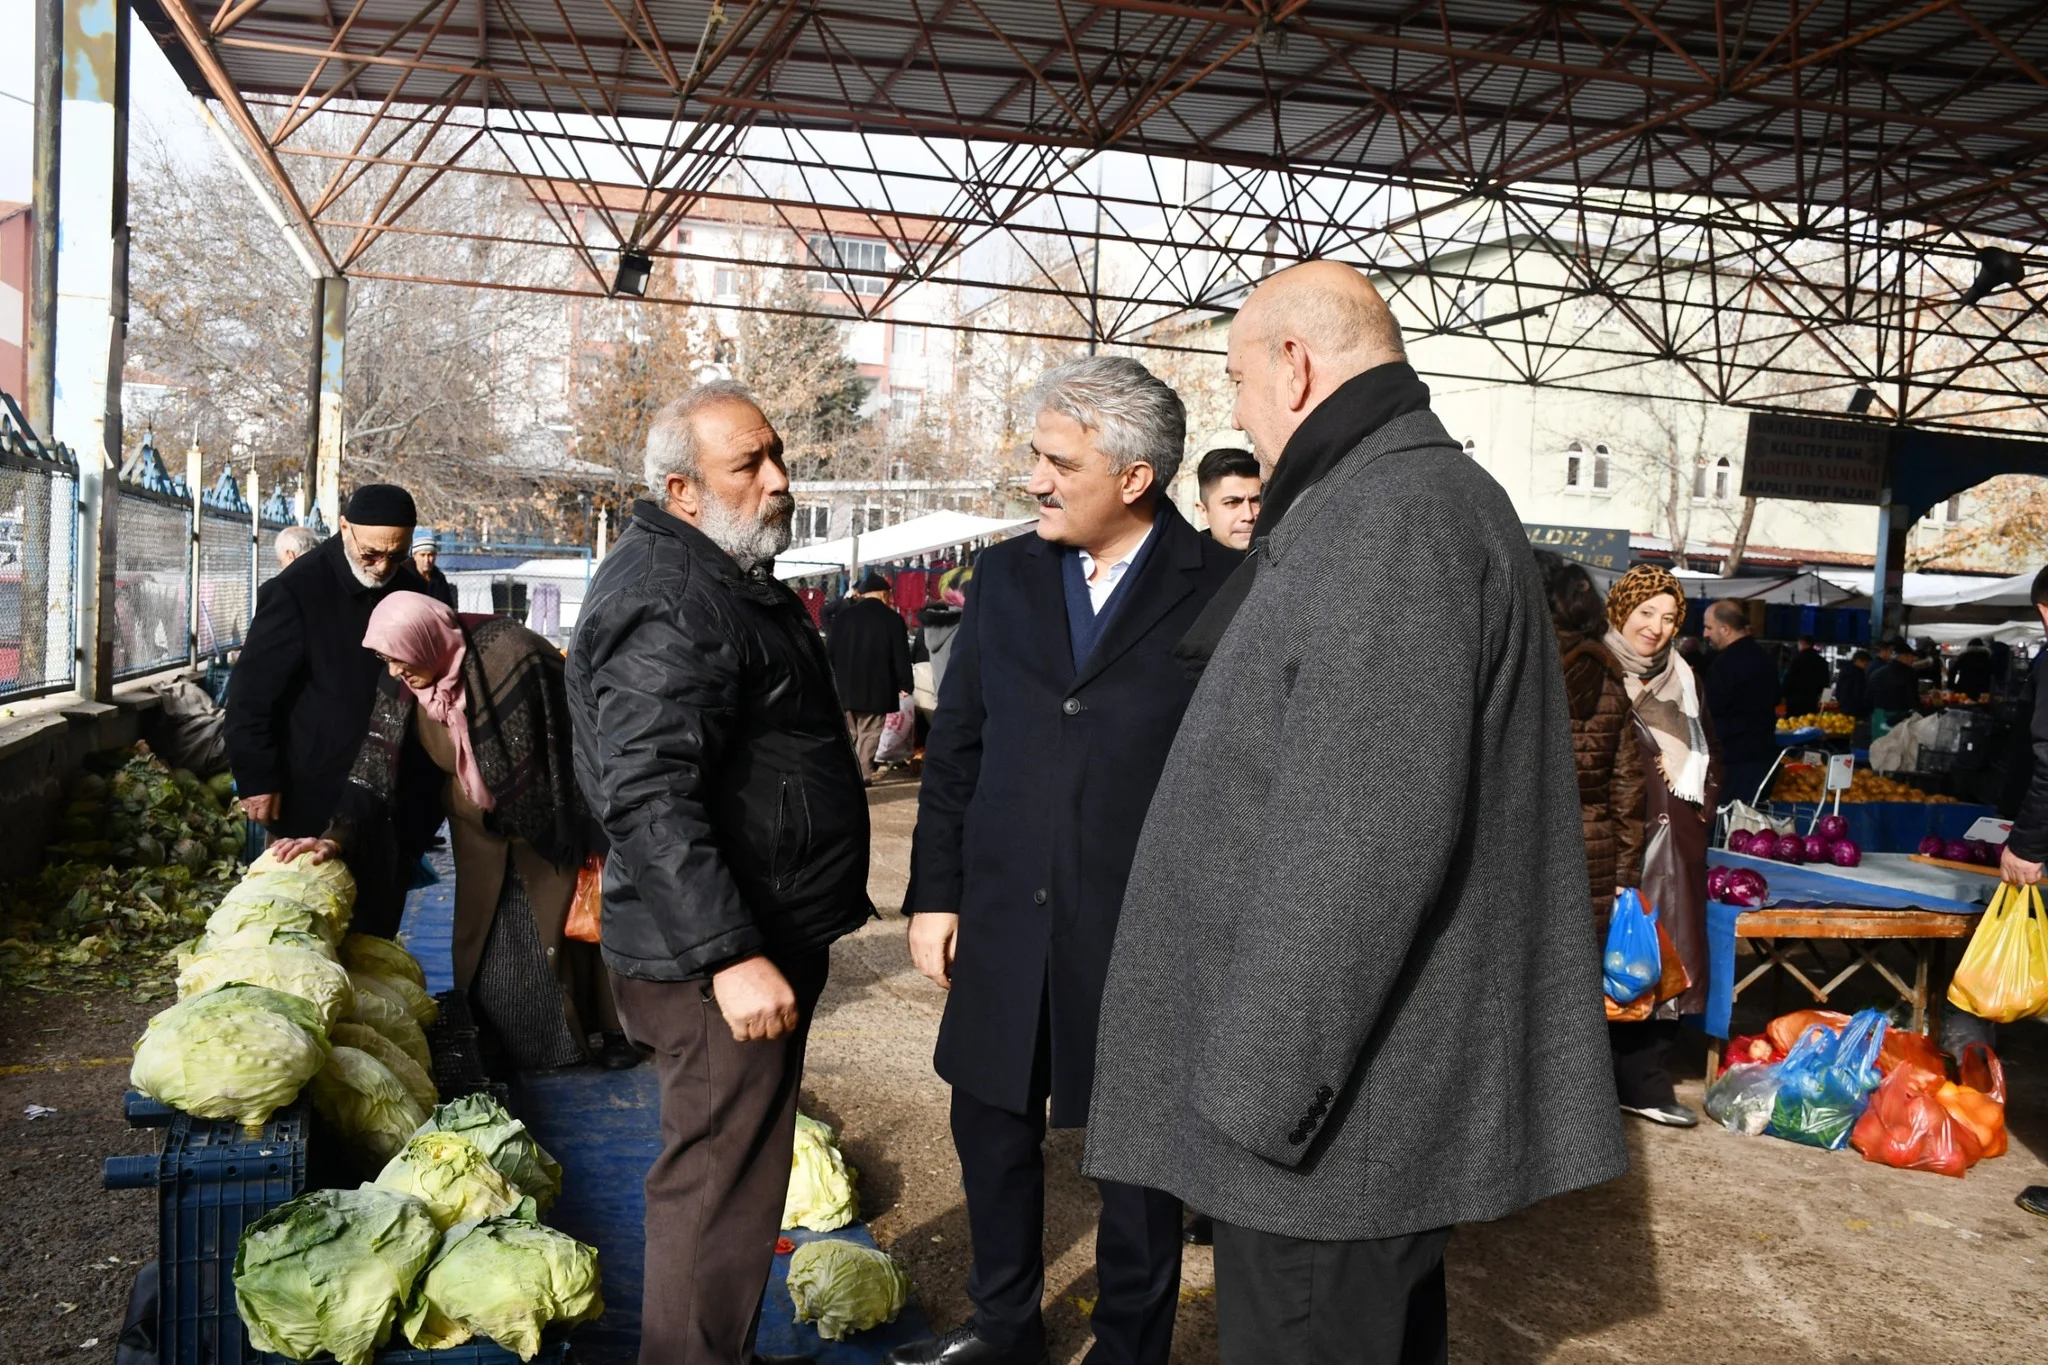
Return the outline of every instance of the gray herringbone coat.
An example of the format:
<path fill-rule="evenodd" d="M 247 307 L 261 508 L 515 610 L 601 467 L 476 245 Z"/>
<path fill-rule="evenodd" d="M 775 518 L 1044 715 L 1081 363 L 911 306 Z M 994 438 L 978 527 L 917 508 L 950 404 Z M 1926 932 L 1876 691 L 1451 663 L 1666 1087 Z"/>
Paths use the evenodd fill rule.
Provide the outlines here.
<path fill-rule="evenodd" d="M 1196 691 L 1150 810 L 1129 884 L 1105 992 L 1085 1167 L 1090 1176 L 1165 1189 L 1230 1224 L 1312 1239 L 1369 1239 L 1502 1216 L 1550 1195 L 1616 1178 L 1627 1167 L 1604 1028 L 1566 697 L 1545 596 L 1516 513 L 1498 485 L 1424 412 L 1397 418 L 1363 440 L 1297 504 L 1265 545 L 1256 580 Z"/>

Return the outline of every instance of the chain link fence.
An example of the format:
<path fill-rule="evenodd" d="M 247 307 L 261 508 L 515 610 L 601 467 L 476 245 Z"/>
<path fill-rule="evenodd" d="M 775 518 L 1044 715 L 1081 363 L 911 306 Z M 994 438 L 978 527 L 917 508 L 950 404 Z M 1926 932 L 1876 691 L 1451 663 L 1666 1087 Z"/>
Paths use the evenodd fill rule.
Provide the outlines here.
<path fill-rule="evenodd" d="M 208 509 L 200 517 L 197 651 L 202 657 L 238 647 L 244 642 L 251 609 L 251 580 L 252 526 L 248 515 L 237 516 Z"/>
<path fill-rule="evenodd" d="M 118 493 L 113 611 L 115 623 L 114 670 L 117 681 L 166 668 L 188 660 L 191 529 L 191 503 L 171 495 L 124 487 Z"/>
<path fill-rule="evenodd" d="M 74 644 L 77 478 L 75 466 L 0 449 L 0 698 L 38 694 L 70 688 L 75 676 Z"/>

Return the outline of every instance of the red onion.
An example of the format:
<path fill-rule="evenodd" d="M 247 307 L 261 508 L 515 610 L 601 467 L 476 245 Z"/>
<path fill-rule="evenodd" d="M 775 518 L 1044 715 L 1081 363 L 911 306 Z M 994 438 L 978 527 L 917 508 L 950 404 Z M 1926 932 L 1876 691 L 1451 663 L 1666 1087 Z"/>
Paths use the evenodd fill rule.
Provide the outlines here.
<path fill-rule="evenodd" d="M 1725 894 L 1733 869 L 1722 866 L 1717 866 L 1710 869 L 1707 880 L 1707 886 L 1711 900 L 1725 900 Z"/>
<path fill-rule="evenodd" d="M 1731 869 L 1723 899 L 1728 903 L 1744 908 L 1757 908 L 1763 905 L 1768 897 L 1768 887 L 1765 878 L 1754 869 L 1746 868 Z"/>
<path fill-rule="evenodd" d="M 1753 845 L 1756 836 L 1750 831 L 1738 829 L 1730 833 L 1727 840 L 1727 849 L 1732 852 L 1748 855 L 1754 852 Z"/>
<path fill-rule="evenodd" d="M 1778 836 L 1775 841 L 1773 856 L 1777 861 L 1797 864 L 1805 860 L 1805 843 L 1799 836 L 1787 834 Z"/>
<path fill-rule="evenodd" d="M 1968 842 L 1960 839 L 1945 840 L 1940 856 L 1945 860 L 1965 863 L 1974 862 L 1973 851 Z"/>
<path fill-rule="evenodd" d="M 1942 836 L 1930 834 L 1919 841 L 1917 848 L 1918 854 L 1923 857 L 1943 857 L 1945 842 Z"/>
<path fill-rule="evenodd" d="M 1844 838 L 1836 841 L 1829 847 L 1828 858 L 1834 865 L 1844 867 L 1855 867 L 1861 864 L 1861 848 L 1852 840 Z"/>
<path fill-rule="evenodd" d="M 1827 860 L 1830 846 L 1834 841 L 1818 833 L 1806 835 L 1802 841 L 1802 851 L 1805 860 L 1809 862 L 1821 862 Z"/>
<path fill-rule="evenodd" d="M 1829 814 L 1821 817 L 1816 827 L 1816 832 L 1831 842 L 1849 837 L 1849 823 L 1846 817 L 1836 814 Z"/>

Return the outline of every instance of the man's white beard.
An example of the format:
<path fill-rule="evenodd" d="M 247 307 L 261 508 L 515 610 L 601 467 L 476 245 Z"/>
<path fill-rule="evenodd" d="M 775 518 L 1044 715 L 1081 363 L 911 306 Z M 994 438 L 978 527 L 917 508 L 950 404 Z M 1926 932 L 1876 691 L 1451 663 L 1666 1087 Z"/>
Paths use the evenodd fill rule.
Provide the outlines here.
<path fill-rule="evenodd" d="M 698 529 L 746 570 L 769 561 L 789 547 L 792 539 L 794 500 L 785 495 L 771 496 L 764 504 L 759 519 L 750 518 L 705 492 L 700 504 Z"/>
<path fill-rule="evenodd" d="M 380 578 L 376 576 L 364 565 L 358 561 L 346 542 L 343 546 L 344 557 L 353 575 L 363 586 L 373 589 L 382 589 L 389 586 L 397 571 L 395 563 L 385 577 Z"/>

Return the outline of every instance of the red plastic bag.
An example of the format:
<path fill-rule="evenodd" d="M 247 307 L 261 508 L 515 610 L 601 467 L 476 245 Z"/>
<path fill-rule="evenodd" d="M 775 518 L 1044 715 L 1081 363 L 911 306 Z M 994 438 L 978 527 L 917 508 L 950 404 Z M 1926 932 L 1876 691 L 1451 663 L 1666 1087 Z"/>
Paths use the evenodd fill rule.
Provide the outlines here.
<path fill-rule="evenodd" d="M 1935 1097 L 1956 1120 L 1969 1128 L 1978 1140 L 1985 1159 L 2003 1156 L 2008 1148 L 2004 1114 L 2006 1092 L 2002 1064 L 1987 1046 L 1981 1043 L 1971 1043 L 1964 1048 L 1959 1064 L 1959 1083 L 1944 1083 L 1935 1091 Z"/>
<path fill-rule="evenodd" d="M 1732 1066 L 1742 1064 L 1768 1064 L 1783 1060 L 1786 1051 L 1776 1046 L 1764 1033 L 1733 1038 L 1726 1043 L 1719 1075 L 1724 1074 Z"/>
<path fill-rule="evenodd" d="M 1926 1035 L 1893 1028 L 1887 1030 L 1878 1060 L 1879 1071 L 1887 1075 L 1902 1066 L 1913 1067 L 1938 1076 L 1945 1075 L 1946 1063 L 1937 1045 Z"/>
<path fill-rule="evenodd" d="M 1909 1066 L 1893 1070 L 1877 1089 L 1851 1132 L 1850 1143 L 1869 1161 L 1902 1169 L 1926 1170 L 1958 1178 L 1985 1153 L 1973 1128 L 1956 1117 L 1938 1100 L 1936 1092 L 1948 1084 L 1943 1077 Z"/>
<path fill-rule="evenodd" d="M 1831 1010 L 1807 1009 L 1781 1016 L 1771 1021 L 1766 1030 L 1770 1041 L 1782 1053 L 1789 1053 L 1793 1045 L 1813 1024 L 1822 1024 L 1838 1035 L 1849 1021 L 1849 1016 Z"/>
<path fill-rule="evenodd" d="M 600 942 L 603 860 L 600 854 L 589 854 L 578 873 L 563 933 L 567 939 L 594 944 Z"/>

